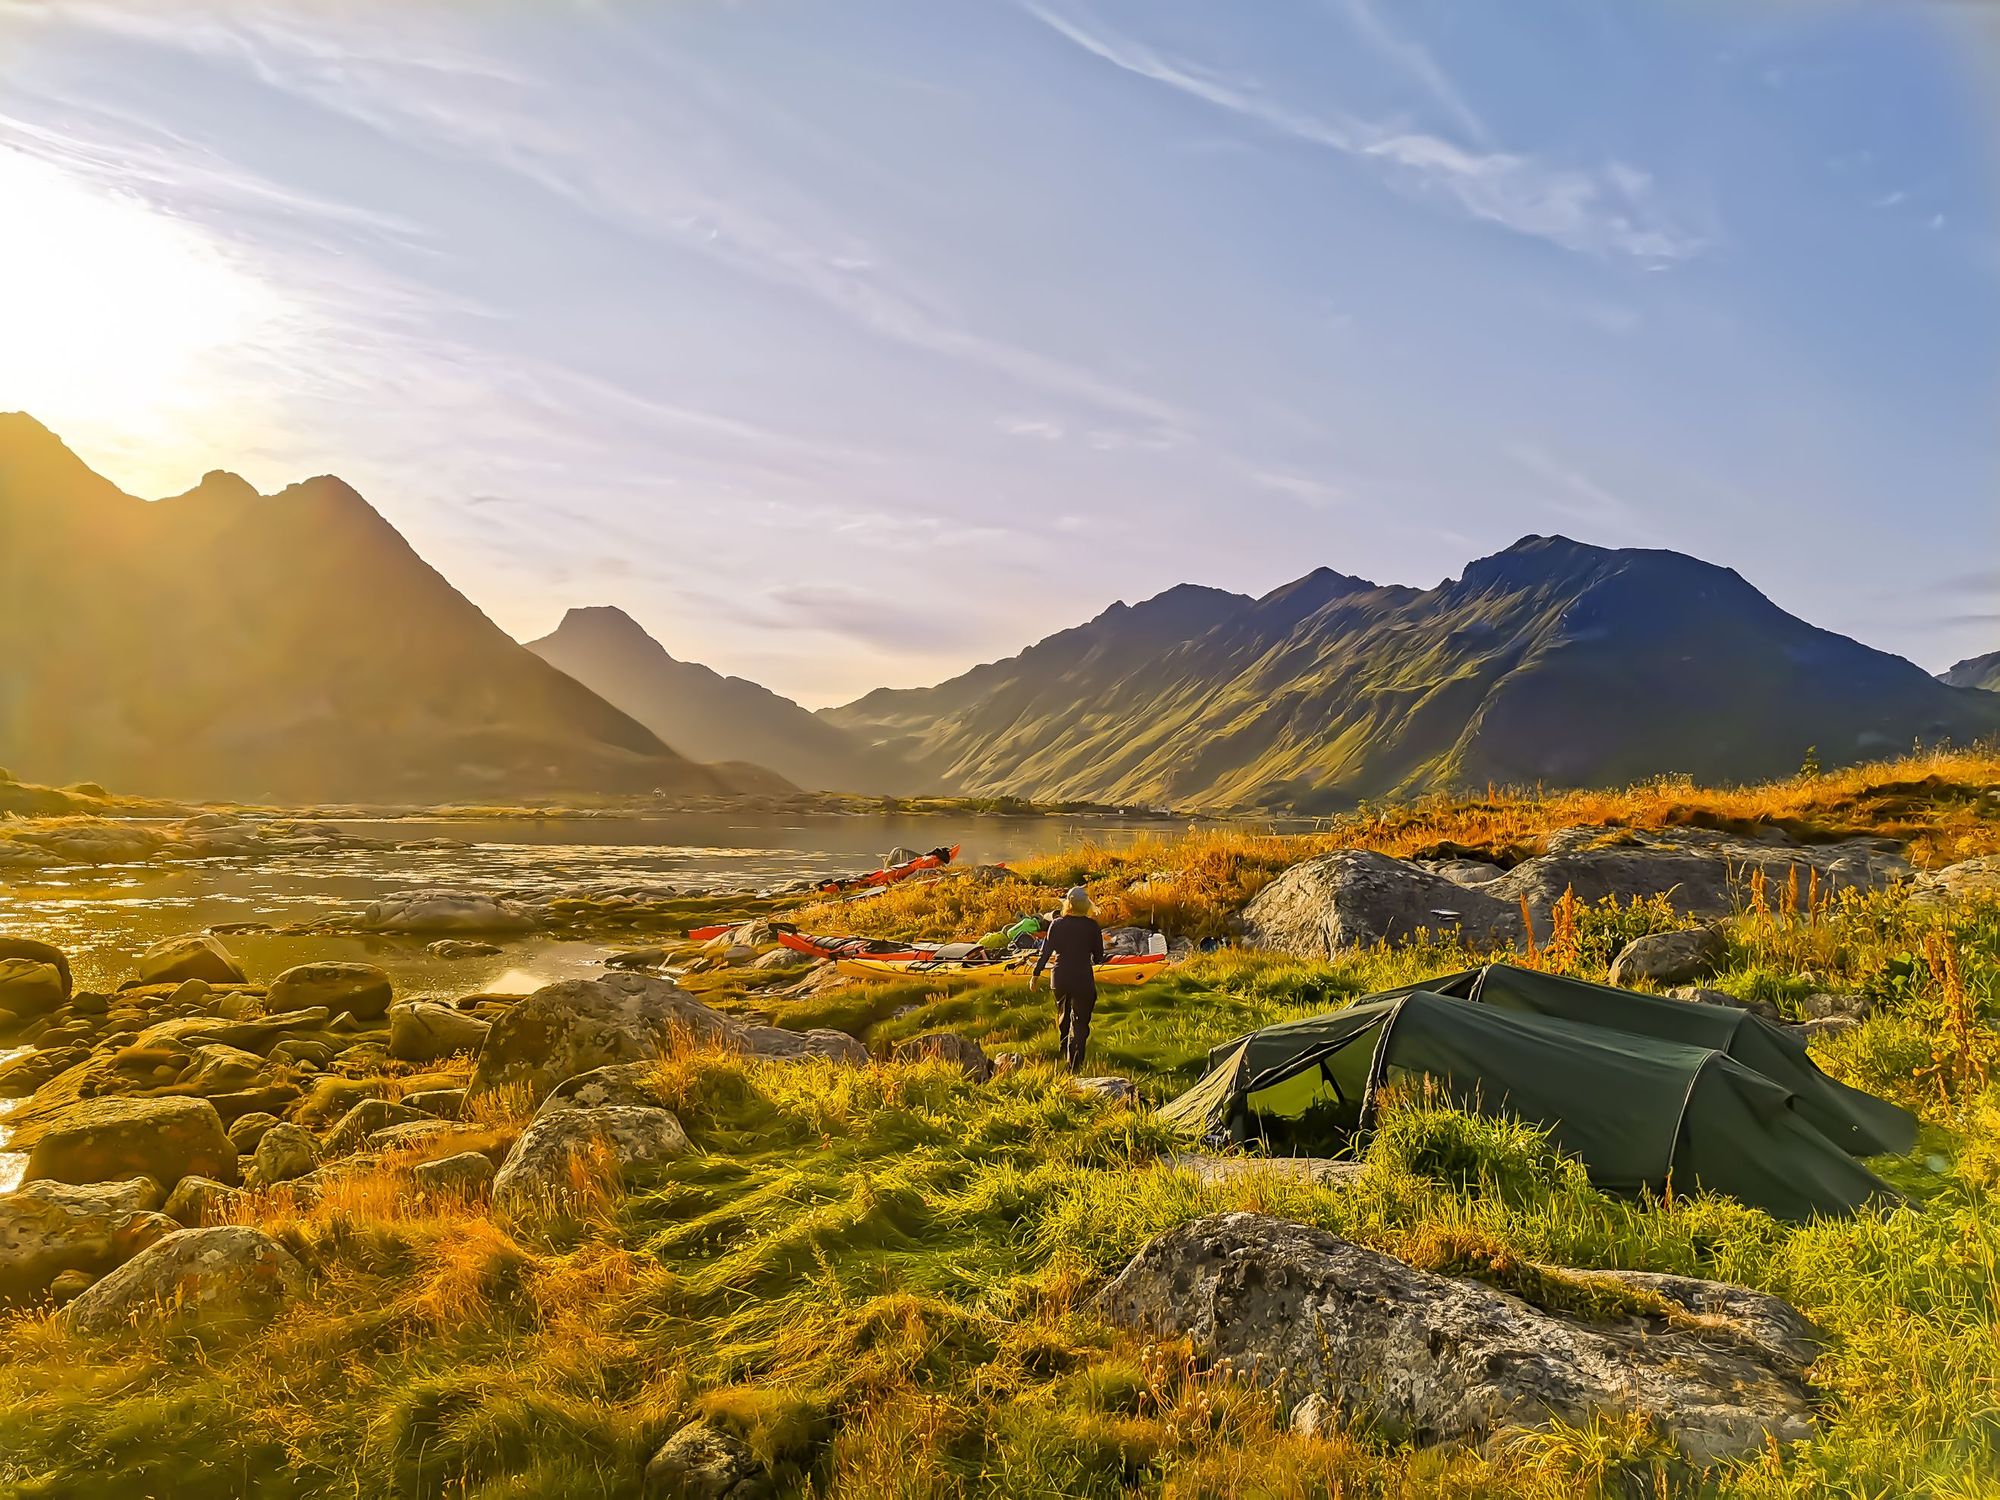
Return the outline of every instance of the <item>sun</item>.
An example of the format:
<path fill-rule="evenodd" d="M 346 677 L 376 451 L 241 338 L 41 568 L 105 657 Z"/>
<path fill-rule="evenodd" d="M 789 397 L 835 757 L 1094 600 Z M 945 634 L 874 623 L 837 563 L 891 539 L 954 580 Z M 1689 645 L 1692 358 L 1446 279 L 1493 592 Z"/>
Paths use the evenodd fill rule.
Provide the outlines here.
<path fill-rule="evenodd" d="M 257 399 L 247 367 L 251 353 L 279 332 L 284 302 L 200 229 L 129 193 L 108 187 L 15 149 L 0 147 L 0 410 L 26 410 L 94 459 L 107 460 L 119 481 L 148 495 L 184 486 L 231 437 L 245 437 Z"/>

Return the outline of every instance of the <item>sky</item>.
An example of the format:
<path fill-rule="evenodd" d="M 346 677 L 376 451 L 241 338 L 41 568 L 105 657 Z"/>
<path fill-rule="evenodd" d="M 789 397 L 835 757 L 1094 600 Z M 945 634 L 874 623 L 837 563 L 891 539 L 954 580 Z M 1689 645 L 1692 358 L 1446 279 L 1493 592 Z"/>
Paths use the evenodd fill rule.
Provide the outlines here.
<path fill-rule="evenodd" d="M 1261 593 L 1317 567 L 1427 587 L 1530 532 L 1687 551 L 1734 568 L 1792 612 L 1938 669 L 2000 644 L 2000 10 L 1982 4 L 1420 0 L 653 0 L 238 3 L 0 0 L 0 409 L 27 409 L 133 494 L 169 496 L 223 466 L 269 491 L 318 472 L 343 475 L 501 627 L 527 640 L 575 605 L 619 604 L 677 655 L 760 681 L 813 706 L 941 678 L 1184 580 Z"/>

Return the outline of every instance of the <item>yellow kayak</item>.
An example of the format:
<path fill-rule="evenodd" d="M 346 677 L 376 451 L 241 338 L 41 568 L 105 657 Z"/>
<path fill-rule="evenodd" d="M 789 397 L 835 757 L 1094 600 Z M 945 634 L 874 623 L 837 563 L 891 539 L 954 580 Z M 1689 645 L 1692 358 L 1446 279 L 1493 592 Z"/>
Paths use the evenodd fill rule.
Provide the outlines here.
<path fill-rule="evenodd" d="M 918 959 L 914 960 L 840 959 L 835 962 L 836 971 L 854 978 L 879 980 L 930 977 L 987 981 L 1025 981 L 1033 974 L 1033 955 L 1022 958 L 969 965 L 948 961 Z M 1093 971 L 1097 984 L 1136 985 L 1157 977 L 1169 967 L 1171 960 L 1163 955 L 1151 955 L 1094 966 Z"/>

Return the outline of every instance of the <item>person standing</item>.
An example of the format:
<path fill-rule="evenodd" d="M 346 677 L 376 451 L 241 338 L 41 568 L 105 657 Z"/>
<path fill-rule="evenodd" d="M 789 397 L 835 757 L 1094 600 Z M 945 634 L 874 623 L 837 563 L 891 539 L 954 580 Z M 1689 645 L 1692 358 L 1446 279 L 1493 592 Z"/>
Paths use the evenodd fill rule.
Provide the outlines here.
<path fill-rule="evenodd" d="M 1057 1001 L 1059 1039 L 1066 1062 L 1073 1071 L 1081 1071 L 1096 999 L 1094 966 L 1105 962 L 1106 956 L 1101 926 L 1091 915 L 1091 902 L 1085 889 L 1080 885 L 1068 891 L 1060 915 L 1050 926 L 1044 937 L 1030 983 L 1038 982 L 1045 967 L 1052 965 L 1052 985 Z"/>

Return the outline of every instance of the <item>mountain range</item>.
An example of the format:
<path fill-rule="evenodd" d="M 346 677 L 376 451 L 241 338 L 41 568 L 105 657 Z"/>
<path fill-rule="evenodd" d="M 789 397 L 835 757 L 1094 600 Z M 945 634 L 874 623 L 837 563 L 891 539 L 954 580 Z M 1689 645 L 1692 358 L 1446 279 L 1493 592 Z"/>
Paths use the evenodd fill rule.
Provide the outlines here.
<path fill-rule="evenodd" d="M 1813 753 L 1828 766 L 1947 738 L 1962 744 L 2000 732 L 1993 657 L 1959 665 L 1947 680 L 1786 614 L 1733 572 L 1674 552 L 1590 547 L 1561 537 L 1529 537 L 1431 589 L 1383 585 L 1323 568 L 1259 598 L 1188 584 L 1098 617 L 930 688 L 881 690 L 816 715 L 756 684 L 677 659 L 617 608 L 574 608 L 553 634 L 522 647 L 419 557 L 387 521 L 340 479 L 317 477 L 270 496 L 219 470 L 184 495 L 149 503 L 119 491 L 27 415 L 0 415 L 0 766 L 35 781 L 97 780 L 137 794 L 261 801 L 413 802 L 636 791 L 709 796 L 812 790 L 1005 796 L 1191 807 L 1332 810 L 1365 799 L 1495 783 L 1610 784 L 1671 772 L 1724 782 L 1787 774 Z"/>
<path fill-rule="evenodd" d="M 528 644 L 529 650 L 618 706 L 684 753 L 702 760 L 746 761 L 767 767 L 802 788 L 904 796 L 932 788 L 929 780 L 891 751 L 875 746 L 760 685 L 675 658 L 628 615 L 613 606 L 570 609 L 554 633 Z"/>
<path fill-rule="evenodd" d="M 1323 568 L 1260 598 L 1183 585 L 1133 607 L 1119 602 L 1089 622 L 931 688 L 878 691 L 823 715 L 966 792 L 1134 803 L 1328 810 L 1371 799 L 1483 784 L 1608 785 L 1671 772 L 1719 783 L 1790 774 L 1813 752 L 1824 765 L 1848 762 L 1947 737 L 1962 744 L 2000 731 L 2000 700 L 1938 682 L 1912 663 L 1796 620 L 1730 570 L 1669 551 L 1597 548 L 1559 537 L 1530 536 L 1432 589 L 1384 586 Z"/>
<path fill-rule="evenodd" d="M 393 527 L 340 479 L 318 477 L 265 497 L 236 475 L 215 471 L 188 493 L 151 503 L 130 496 L 90 470 L 55 436 L 24 414 L 0 414 L 0 765 L 35 781 L 96 780 L 133 793 L 256 801 L 417 801 L 502 798 L 567 790 L 721 795 L 784 789 L 775 775 L 754 767 L 705 767 L 670 749 L 651 731 L 511 639 L 415 553 Z"/>
<path fill-rule="evenodd" d="M 2000 651 L 1996 651 L 1960 661 L 1939 677 L 1942 682 L 1958 687 L 2000 691 Z"/>

